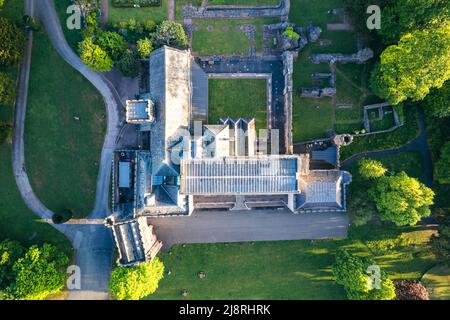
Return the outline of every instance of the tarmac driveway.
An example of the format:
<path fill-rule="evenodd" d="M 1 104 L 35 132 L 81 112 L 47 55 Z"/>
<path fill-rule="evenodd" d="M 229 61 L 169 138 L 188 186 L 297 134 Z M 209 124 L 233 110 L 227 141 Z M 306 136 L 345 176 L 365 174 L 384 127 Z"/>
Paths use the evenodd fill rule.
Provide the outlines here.
<path fill-rule="evenodd" d="M 347 237 L 348 220 L 346 214 L 330 212 L 324 213 L 294 214 L 286 210 L 253 210 L 251 211 L 198 211 L 189 217 L 161 217 L 148 219 L 154 226 L 157 237 L 164 242 L 163 250 L 167 251 L 173 244 L 182 243 L 206 243 L 229 242 L 264 241 L 311 239 Z"/>

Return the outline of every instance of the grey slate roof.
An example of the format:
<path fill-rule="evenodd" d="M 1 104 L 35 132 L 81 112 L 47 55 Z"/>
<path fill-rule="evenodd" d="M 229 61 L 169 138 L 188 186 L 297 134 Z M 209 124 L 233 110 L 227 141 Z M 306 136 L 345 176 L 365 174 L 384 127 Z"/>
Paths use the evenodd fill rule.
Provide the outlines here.
<path fill-rule="evenodd" d="M 325 161 L 330 164 L 334 166 L 336 166 L 338 161 L 338 151 L 337 146 L 332 146 L 324 150 L 313 150 L 312 153 L 312 160 L 320 160 Z"/>
<path fill-rule="evenodd" d="M 342 172 L 338 170 L 310 170 L 308 176 L 301 176 L 299 179 L 299 185 L 301 193 L 298 199 L 298 209 L 315 207 L 325 208 L 323 207 L 332 208 L 342 208 L 343 190 L 343 183 Z"/>
<path fill-rule="evenodd" d="M 169 147 L 180 135 L 183 129 L 188 129 L 189 127 L 191 104 L 191 77 L 190 79 L 191 55 L 189 50 L 181 50 L 165 46 L 151 53 L 150 60 L 150 94 L 155 105 L 156 120 L 150 132 L 150 141 L 152 160 L 152 170 L 154 174 L 166 163 L 170 161 Z"/>
<path fill-rule="evenodd" d="M 257 157 L 234 157 L 203 159 L 198 159 L 182 160 L 181 165 L 181 193 L 189 195 L 237 194 L 263 194 L 294 193 L 298 192 L 297 173 L 298 167 L 301 162 L 297 156 L 261 156 Z"/>

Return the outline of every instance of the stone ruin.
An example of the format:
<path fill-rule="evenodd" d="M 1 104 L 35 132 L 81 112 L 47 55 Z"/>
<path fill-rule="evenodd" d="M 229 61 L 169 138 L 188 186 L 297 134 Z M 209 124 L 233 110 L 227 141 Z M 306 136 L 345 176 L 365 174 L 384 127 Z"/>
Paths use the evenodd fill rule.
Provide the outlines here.
<path fill-rule="evenodd" d="M 369 48 L 365 48 L 353 54 L 343 54 L 339 53 L 323 54 L 315 54 L 311 55 L 311 61 L 316 64 L 323 63 L 333 64 L 338 63 L 351 63 L 362 64 L 366 62 L 374 56 L 373 51 Z"/>
<path fill-rule="evenodd" d="M 300 97 L 316 98 L 327 97 L 331 97 L 335 96 L 336 92 L 336 73 L 325 73 L 317 72 L 311 74 L 311 77 L 317 79 L 328 79 L 329 83 L 328 82 L 328 87 L 322 88 L 300 88 Z"/>
<path fill-rule="evenodd" d="M 322 30 L 320 27 L 316 26 L 315 27 L 311 20 L 306 27 L 306 31 L 308 38 L 308 40 L 313 43 L 317 42 L 322 32 Z"/>

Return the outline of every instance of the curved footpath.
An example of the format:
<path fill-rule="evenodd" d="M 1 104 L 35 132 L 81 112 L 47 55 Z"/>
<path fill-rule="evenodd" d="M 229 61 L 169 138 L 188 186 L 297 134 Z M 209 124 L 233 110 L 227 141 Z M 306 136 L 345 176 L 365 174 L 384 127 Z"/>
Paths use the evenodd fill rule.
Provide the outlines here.
<path fill-rule="evenodd" d="M 427 186 L 431 186 L 433 181 L 433 166 L 430 152 L 428 144 L 428 133 L 427 133 L 425 117 L 423 109 L 419 108 L 418 116 L 418 120 L 420 133 L 417 137 L 407 144 L 401 147 L 396 149 L 377 151 L 372 151 L 360 153 L 352 156 L 341 163 L 341 169 L 348 170 L 352 164 L 360 160 L 365 157 L 371 157 L 380 158 L 392 155 L 394 155 L 410 151 L 420 151 L 422 155 L 423 159 L 424 171 L 424 182 Z"/>
<path fill-rule="evenodd" d="M 120 98 L 112 84 L 102 75 L 89 69 L 70 48 L 66 41 L 52 0 L 26 0 L 25 13 L 41 20 L 54 47 L 63 59 L 90 81 L 102 95 L 107 108 L 108 119 L 107 130 L 101 156 L 94 209 L 90 214 L 85 224 L 78 224 L 52 225 L 70 239 L 76 251 L 76 265 L 80 267 L 81 275 L 81 289 L 69 291 L 69 299 L 108 299 L 107 287 L 112 263 L 113 242 L 110 230 L 94 221 L 106 217 L 109 213 L 108 200 L 112 154 L 115 148 L 115 141 L 122 123 L 119 119 Z M 13 170 L 18 188 L 27 206 L 43 219 L 50 219 L 53 214 L 49 209 L 44 206 L 34 193 L 28 178 L 26 170 L 24 150 L 24 131 L 28 90 L 28 83 L 31 60 L 32 39 L 33 39 L 32 31 L 28 31 L 28 40 L 19 76 L 18 94 L 15 111 L 13 139 Z"/>

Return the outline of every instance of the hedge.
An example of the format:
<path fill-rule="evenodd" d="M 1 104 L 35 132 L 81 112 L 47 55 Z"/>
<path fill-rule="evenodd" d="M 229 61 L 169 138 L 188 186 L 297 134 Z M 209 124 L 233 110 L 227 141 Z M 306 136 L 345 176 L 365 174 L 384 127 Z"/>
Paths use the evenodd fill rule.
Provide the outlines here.
<path fill-rule="evenodd" d="M 137 5 L 140 7 L 154 7 L 161 6 L 161 0 L 113 0 L 112 2 L 112 6 L 115 7 L 129 8 L 134 6 Z"/>

